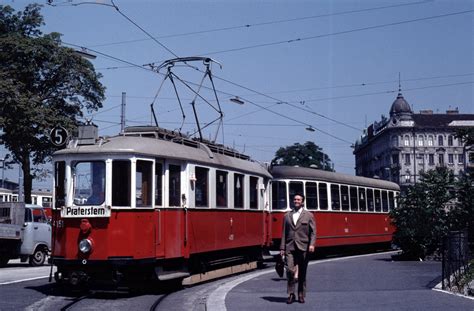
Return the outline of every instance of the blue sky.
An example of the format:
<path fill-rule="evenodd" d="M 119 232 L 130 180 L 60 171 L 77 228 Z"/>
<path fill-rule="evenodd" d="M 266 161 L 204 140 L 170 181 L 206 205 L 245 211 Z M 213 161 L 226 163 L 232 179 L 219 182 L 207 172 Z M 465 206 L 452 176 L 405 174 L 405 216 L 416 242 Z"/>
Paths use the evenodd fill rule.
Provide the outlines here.
<path fill-rule="evenodd" d="M 398 91 L 398 76 L 400 72 L 403 96 L 415 110 L 430 109 L 439 113 L 458 107 L 461 113 L 474 113 L 473 91 L 474 69 L 474 1 L 419 1 L 415 0 L 371 1 L 367 0 L 351 1 L 142 1 L 116 0 L 116 4 L 122 13 L 157 39 L 161 44 L 155 42 L 112 7 L 99 4 L 111 4 L 106 0 L 73 6 L 83 2 L 75 0 L 52 1 L 58 6 L 45 5 L 42 11 L 45 18 L 44 32 L 61 32 L 65 43 L 87 48 L 98 57 L 92 62 L 103 75 L 102 83 L 107 87 L 105 106 L 94 115 L 88 115 L 99 127 L 99 135 L 114 135 L 119 132 L 121 92 L 127 92 L 126 125 L 145 125 L 151 122 L 149 107 L 163 79 L 162 75 L 146 70 L 144 64 L 155 63 L 178 56 L 209 56 L 223 65 L 212 67 L 217 94 L 224 113 L 224 134 L 220 133 L 218 141 L 250 155 L 258 161 L 270 162 L 279 147 L 310 140 L 321 146 L 334 162 L 336 171 L 354 175 L 354 157 L 350 146 L 361 134 L 364 127 L 388 113 Z M 171 84 L 166 81 L 155 103 L 159 125 L 170 129 L 179 128 L 182 118 Z M 183 86 L 178 86 L 186 116 L 183 132 L 192 132 L 196 129 L 190 103 L 192 96 Z M 178 77 L 198 84 L 203 75 L 185 66 L 172 68 Z M 196 105 L 202 124 L 218 117 L 201 99 Z M 1 1 L 20 10 L 30 1 Z M 238 105 L 228 100 L 233 96 L 243 97 L 245 104 Z M 213 94 L 207 89 L 202 90 L 203 97 L 213 101 Z M 19 174 L 10 169 L 5 175 L 14 181 Z M 214 135 L 216 127 L 210 126 L 204 135 L 209 137 Z M 132 66 L 103 55 L 117 58 L 139 66 Z M 36 188 L 49 186 L 47 182 L 36 182 Z M 317 131 L 304 130 L 309 124 Z"/>

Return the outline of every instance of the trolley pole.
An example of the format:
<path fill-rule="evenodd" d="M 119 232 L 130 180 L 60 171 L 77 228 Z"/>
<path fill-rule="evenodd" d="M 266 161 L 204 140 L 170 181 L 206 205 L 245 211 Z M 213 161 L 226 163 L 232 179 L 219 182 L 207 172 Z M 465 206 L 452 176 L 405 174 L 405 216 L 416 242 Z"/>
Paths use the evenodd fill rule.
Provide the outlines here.
<path fill-rule="evenodd" d="M 126 92 L 122 92 L 122 96 L 121 111 L 121 130 L 122 134 L 124 132 L 125 124 L 125 117 L 126 99 Z"/>

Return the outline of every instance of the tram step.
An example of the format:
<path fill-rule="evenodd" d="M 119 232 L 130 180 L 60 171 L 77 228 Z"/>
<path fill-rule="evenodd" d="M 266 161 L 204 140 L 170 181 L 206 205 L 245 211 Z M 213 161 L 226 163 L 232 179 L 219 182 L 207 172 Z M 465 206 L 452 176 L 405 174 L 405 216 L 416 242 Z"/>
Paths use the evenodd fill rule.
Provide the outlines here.
<path fill-rule="evenodd" d="M 170 272 L 172 273 L 161 274 L 157 277 L 160 281 L 173 280 L 171 279 L 185 278 L 190 276 L 190 273 L 184 272 Z"/>

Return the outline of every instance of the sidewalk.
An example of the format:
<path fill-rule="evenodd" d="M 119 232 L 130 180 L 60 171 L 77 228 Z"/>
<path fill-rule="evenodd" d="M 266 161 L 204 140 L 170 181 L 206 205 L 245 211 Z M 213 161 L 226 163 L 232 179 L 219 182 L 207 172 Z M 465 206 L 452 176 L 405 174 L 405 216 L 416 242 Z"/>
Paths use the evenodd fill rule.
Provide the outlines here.
<path fill-rule="evenodd" d="M 474 300 L 456 296 L 432 290 L 435 285 L 439 283 L 441 272 L 441 263 L 437 262 L 401 261 L 395 262 L 391 260 L 391 254 L 386 253 L 352 258 L 339 258 L 333 261 L 318 261 L 312 262 L 308 269 L 307 295 L 305 304 L 295 303 L 291 305 L 286 305 L 286 279 L 281 279 L 274 273 L 264 274 L 236 286 L 226 295 L 225 302 L 227 310 L 287 310 L 291 309 L 304 310 L 438 310 L 474 311 Z"/>

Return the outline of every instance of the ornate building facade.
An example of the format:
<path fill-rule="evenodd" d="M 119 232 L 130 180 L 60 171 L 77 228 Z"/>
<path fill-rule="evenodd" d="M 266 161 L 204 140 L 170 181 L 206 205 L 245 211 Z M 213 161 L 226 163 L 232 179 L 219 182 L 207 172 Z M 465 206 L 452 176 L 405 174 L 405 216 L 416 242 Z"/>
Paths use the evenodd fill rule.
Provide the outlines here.
<path fill-rule="evenodd" d="M 460 114 L 458 110 L 449 110 L 441 114 L 435 113 L 431 110 L 423 110 L 418 113 L 414 113 L 400 91 L 391 107 L 389 118 L 382 117 L 381 121 L 373 123 L 366 129 L 361 137 L 355 144 L 354 152 L 356 165 L 356 175 L 379 178 L 396 182 L 403 188 L 416 182 L 420 177 L 420 172 L 429 170 L 439 166 L 446 166 L 454 171 L 455 176 L 468 167 L 474 167 L 473 157 L 474 153 L 474 146 L 465 146 L 461 140 L 456 137 L 456 131 L 461 128 L 474 128 L 474 114 Z"/>

